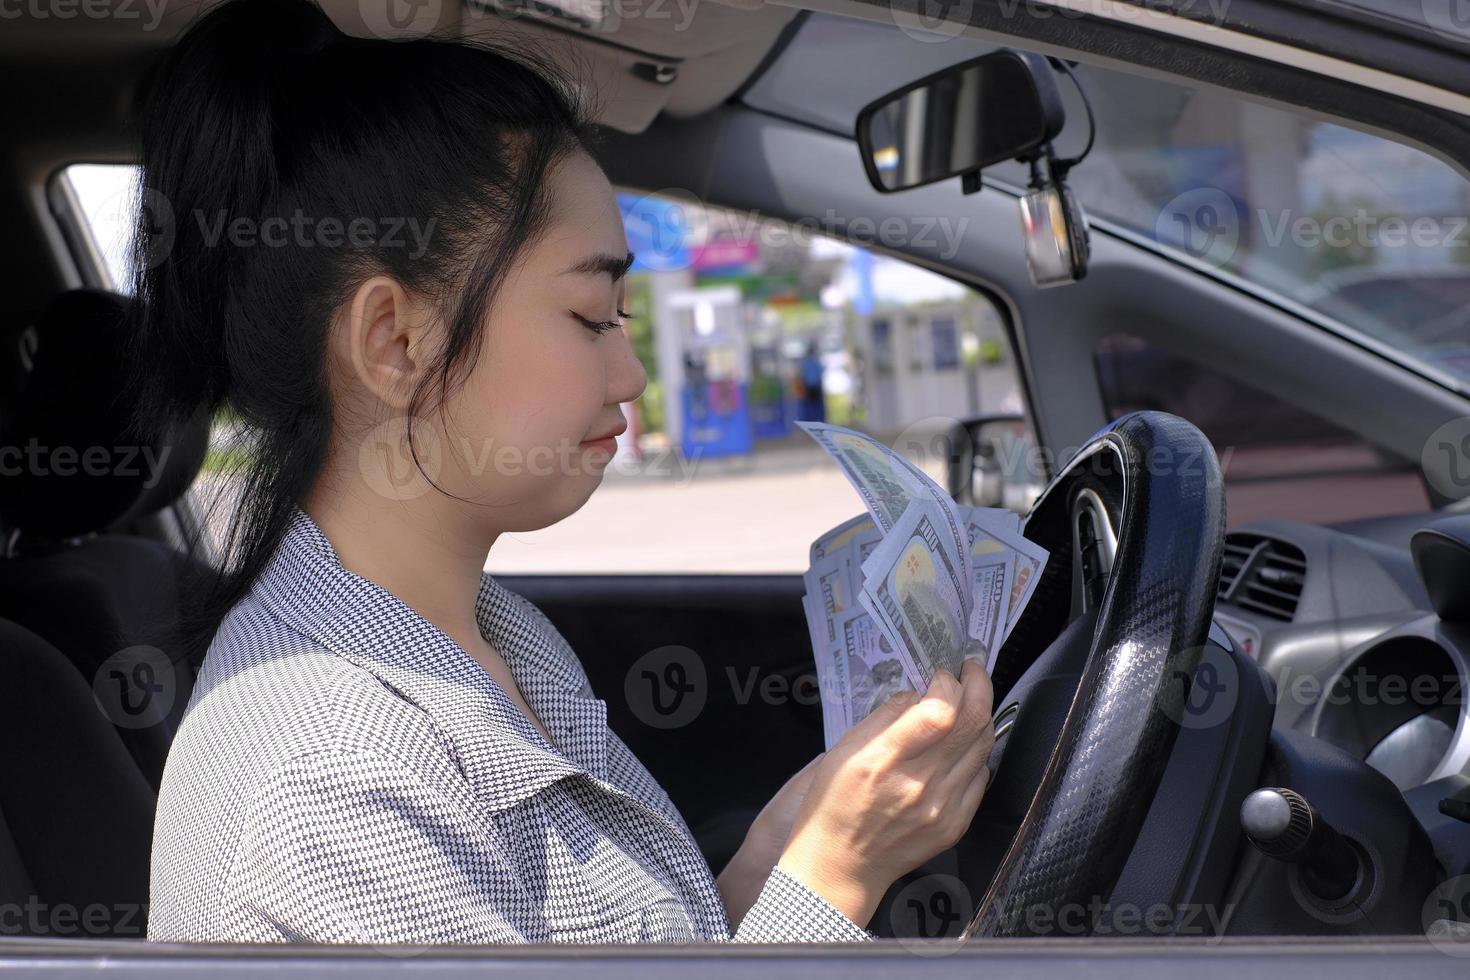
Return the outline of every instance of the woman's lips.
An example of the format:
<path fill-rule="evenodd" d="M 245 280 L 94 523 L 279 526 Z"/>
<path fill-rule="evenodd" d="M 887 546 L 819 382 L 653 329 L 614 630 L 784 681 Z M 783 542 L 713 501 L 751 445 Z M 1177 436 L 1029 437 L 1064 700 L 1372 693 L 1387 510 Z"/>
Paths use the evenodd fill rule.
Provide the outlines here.
<path fill-rule="evenodd" d="M 611 453 L 616 451 L 616 438 L 626 430 L 626 423 L 602 436 L 583 441 L 580 445 L 584 448 L 595 448 L 602 449 Z"/>
<path fill-rule="evenodd" d="M 610 453 L 615 453 L 617 447 L 616 436 L 607 436 L 596 439 L 583 441 L 580 445 L 583 449 L 590 449 L 594 448 L 604 450 Z"/>

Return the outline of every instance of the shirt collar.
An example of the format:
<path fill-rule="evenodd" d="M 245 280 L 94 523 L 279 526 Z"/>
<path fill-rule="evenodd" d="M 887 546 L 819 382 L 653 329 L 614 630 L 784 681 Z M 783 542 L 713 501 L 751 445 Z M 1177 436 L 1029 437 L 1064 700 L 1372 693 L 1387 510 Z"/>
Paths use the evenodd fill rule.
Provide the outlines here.
<path fill-rule="evenodd" d="M 386 589 L 344 567 L 326 535 L 302 508 L 293 504 L 285 536 L 250 591 L 292 627 L 369 672 L 428 714 L 445 736 L 476 793 L 497 808 L 510 808 L 561 778 L 581 773 L 605 781 L 608 731 L 605 703 L 592 695 L 585 673 L 564 639 L 532 604 L 482 572 L 474 610 L 480 631 L 505 660 L 524 698 L 556 739 L 559 748 L 547 742 L 504 691 L 459 644 Z"/>

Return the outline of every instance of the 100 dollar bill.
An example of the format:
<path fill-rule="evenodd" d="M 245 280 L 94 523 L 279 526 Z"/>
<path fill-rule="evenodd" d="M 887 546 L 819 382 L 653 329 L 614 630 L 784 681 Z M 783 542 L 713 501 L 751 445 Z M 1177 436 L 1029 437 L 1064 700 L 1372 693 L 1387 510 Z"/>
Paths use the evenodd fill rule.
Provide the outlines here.
<path fill-rule="evenodd" d="M 867 435 L 843 427 L 805 421 L 796 423 L 828 452 L 856 490 L 881 531 L 886 537 L 903 516 L 911 503 L 925 502 L 935 505 L 943 518 L 941 525 L 950 540 L 968 580 L 968 540 L 958 508 L 951 496 L 920 469 L 900 454 Z"/>
<path fill-rule="evenodd" d="M 968 597 L 973 584 L 967 580 L 966 567 L 948 534 L 943 509 L 926 502 L 914 502 L 863 565 L 864 588 L 857 598 L 902 657 L 908 677 L 915 690 L 925 690 L 939 669 L 959 676 L 963 659 L 971 656 L 985 663 L 988 650 L 970 634 Z"/>

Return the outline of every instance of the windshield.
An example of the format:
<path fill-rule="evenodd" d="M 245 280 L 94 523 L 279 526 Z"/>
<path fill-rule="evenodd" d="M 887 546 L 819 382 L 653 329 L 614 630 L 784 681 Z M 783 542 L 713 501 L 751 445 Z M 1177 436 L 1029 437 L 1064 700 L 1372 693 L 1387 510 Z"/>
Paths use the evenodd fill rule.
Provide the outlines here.
<path fill-rule="evenodd" d="M 1098 129 L 1095 148 L 1070 179 L 1088 214 L 1246 280 L 1288 303 L 1299 304 L 1454 388 L 1470 390 L 1470 183 L 1452 167 L 1419 150 L 1385 138 L 1249 102 L 1233 94 L 1082 65 L 1075 69 L 1095 109 Z M 784 52 L 744 96 L 750 105 L 848 135 L 861 106 L 908 81 L 994 49 L 994 45 L 959 37 L 938 45 L 911 29 L 811 16 Z M 1065 155 L 1077 151 L 1086 137 L 1085 113 L 1073 87 L 1062 79 L 1069 123 L 1058 148 Z M 1024 167 L 1009 163 L 987 170 L 987 179 L 1019 187 L 1027 183 Z M 858 76 L 843 69 L 863 64 Z"/>

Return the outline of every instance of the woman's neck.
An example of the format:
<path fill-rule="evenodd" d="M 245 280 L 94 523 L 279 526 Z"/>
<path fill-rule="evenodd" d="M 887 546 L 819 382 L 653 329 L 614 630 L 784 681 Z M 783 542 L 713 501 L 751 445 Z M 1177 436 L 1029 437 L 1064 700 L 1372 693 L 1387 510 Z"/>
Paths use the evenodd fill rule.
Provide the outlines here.
<path fill-rule="evenodd" d="M 328 538 L 344 567 L 386 589 L 473 654 L 483 643 L 475 614 L 481 574 L 495 535 L 487 535 L 482 528 L 469 526 L 452 502 L 430 499 L 431 494 L 411 501 L 392 500 L 367 492 L 330 494 L 316 487 L 301 506 Z"/>
<path fill-rule="evenodd" d="M 302 507 L 327 536 L 344 567 L 386 589 L 453 640 L 487 671 L 549 743 L 555 744 L 551 734 L 521 693 L 508 665 L 480 631 L 475 611 L 483 567 L 495 535 L 486 536 L 482 529 L 467 526 L 457 512 L 435 500 L 396 501 L 370 494 L 327 496 L 317 488 Z"/>

